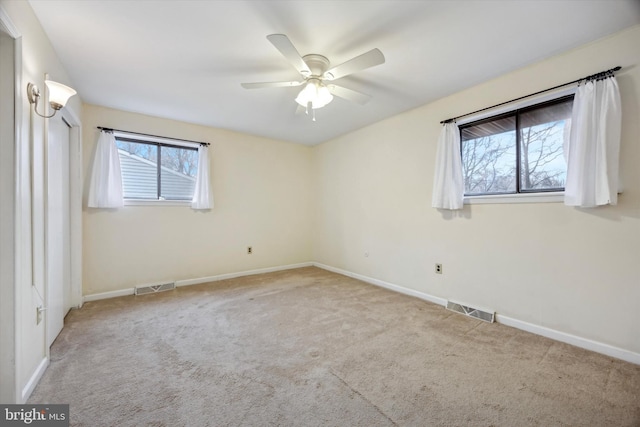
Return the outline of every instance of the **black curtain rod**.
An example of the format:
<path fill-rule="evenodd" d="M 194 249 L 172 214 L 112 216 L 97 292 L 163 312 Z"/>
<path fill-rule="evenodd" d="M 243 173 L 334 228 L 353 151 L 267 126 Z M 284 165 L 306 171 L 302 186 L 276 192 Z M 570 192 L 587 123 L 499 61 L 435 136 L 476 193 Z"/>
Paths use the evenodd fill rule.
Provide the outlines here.
<path fill-rule="evenodd" d="M 98 126 L 97 129 L 107 132 L 121 132 L 125 133 L 138 135 L 152 137 L 156 138 L 169 139 L 185 142 L 194 143 L 206 146 L 210 146 L 210 144 L 205 142 L 196 141 L 177 138 L 158 136 L 144 133 L 134 132 L 104 127 Z"/>
<path fill-rule="evenodd" d="M 453 122 L 460 118 L 464 117 L 488 110 L 507 104 L 527 98 L 547 92 L 566 86 L 584 81 L 599 80 L 612 76 L 614 71 L 618 71 L 622 68 L 618 65 L 617 67 L 588 76 L 550 88 L 517 98 L 475 111 L 451 118 L 440 122 L 442 124 Z"/>

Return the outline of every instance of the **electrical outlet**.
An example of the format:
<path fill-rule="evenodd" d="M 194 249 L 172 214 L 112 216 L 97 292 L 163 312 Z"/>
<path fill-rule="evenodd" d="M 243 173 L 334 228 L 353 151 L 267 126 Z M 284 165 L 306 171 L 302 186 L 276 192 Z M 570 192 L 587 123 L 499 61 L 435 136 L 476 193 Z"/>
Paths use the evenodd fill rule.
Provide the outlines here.
<path fill-rule="evenodd" d="M 251 254 L 253 253 L 252 248 L 253 247 L 249 246 L 247 248 L 247 254 Z"/>
<path fill-rule="evenodd" d="M 442 265 L 443 264 L 437 263 L 435 265 L 435 273 L 440 274 L 444 273 L 443 272 L 443 268 Z"/>

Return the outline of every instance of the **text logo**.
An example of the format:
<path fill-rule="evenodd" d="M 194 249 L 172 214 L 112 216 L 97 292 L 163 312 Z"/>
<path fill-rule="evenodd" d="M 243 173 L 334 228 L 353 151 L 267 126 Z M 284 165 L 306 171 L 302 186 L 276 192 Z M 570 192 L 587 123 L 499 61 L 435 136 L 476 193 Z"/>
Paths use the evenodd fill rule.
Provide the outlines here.
<path fill-rule="evenodd" d="M 69 404 L 35 405 L 10 405 L 0 404 L 0 427 L 28 426 L 49 427 L 69 427 Z"/>

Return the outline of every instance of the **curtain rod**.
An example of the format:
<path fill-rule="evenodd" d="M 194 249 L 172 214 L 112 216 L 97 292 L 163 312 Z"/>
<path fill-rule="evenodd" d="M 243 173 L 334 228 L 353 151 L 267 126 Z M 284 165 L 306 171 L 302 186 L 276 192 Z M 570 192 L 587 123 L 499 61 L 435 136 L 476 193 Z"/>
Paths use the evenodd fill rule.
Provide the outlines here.
<path fill-rule="evenodd" d="M 507 101 L 488 107 L 458 116 L 439 122 L 442 124 L 453 122 L 460 118 L 464 117 L 488 110 L 507 104 L 527 98 L 547 92 L 566 86 L 580 82 L 584 80 L 590 81 L 595 79 L 600 80 L 612 76 L 614 71 L 618 71 L 622 68 L 618 65 L 617 67 L 591 75 L 547 89 L 543 90 L 527 95 Z"/>
<path fill-rule="evenodd" d="M 98 126 L 97 129 L 107 132 L 121 132 L 125 133 L 138 135 L 151 137 L 158 138 L 167 139 L 185 142 L 194 143 L 206 146 L 210 146 L 210 144 L 205 142 L 196 141 L 177 138 L 167 137 L 149 134 L 129 131 L 109 128 Z"/>

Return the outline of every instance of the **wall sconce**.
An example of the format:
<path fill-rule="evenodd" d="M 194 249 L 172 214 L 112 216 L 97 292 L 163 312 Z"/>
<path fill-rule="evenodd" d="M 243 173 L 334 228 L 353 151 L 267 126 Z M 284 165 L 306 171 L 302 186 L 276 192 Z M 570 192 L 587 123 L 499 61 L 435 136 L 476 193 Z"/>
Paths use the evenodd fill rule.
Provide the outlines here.
<path fill-rule="evenodd" d="M 53 110 L 52 114 L 48 116 L 41 114 L 37 111 L 38 102 L 41 95 L 38 87 L 32 83 L 28 83 L 27 89 L 27 93 L 30 104 L 35 104 L 34 111 L 40 116 L 46 118 L 50 118 L 54 116 L 56 112 L 65 106 L 69 98 L 77 93 L 75 90 L 65 85 L 49 80 L 45 80 L 45 84 L 49 91 L 49 104 Z"/>

